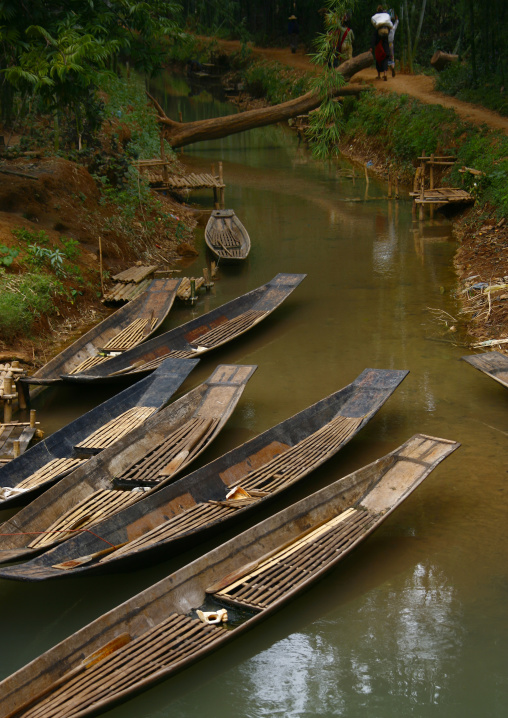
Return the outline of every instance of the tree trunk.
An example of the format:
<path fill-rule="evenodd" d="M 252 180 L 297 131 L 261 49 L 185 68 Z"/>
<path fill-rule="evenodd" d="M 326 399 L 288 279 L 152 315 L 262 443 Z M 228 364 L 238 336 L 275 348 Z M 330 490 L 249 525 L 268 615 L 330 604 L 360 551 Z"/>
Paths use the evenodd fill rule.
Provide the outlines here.
<path fill-rule="evenodd" d="M 457 54 L 450 54 L 439 50 L 434 53 L 431 59 L 430 63 L 434 69 L 439 72 L 445 69 L 452 63 L 458 61 L 459 57 Z"/>
<path fill-rule="evenodd" d="M 247 111 L 223 117 L 184 123 L 177 122 L 167 117 L 160 105 L 149 95 L 157 110 L 164 138 L 172 148 L 182 147 L 203 140 L 217 139 L 254 128 L 272 124 L 289 119 L 298 115 L 307 113 L 321 104 L 321 99 L 317 93 L 311 91 L 300 97 L 274 106 Z M 374 60 L 370 51 L 355 57 L 340 65 L 337 71 L 341 73 L 347 81 L 357 72 L 370 66 Z M 362 88 L 353 88 L 343 87 L 336 92 L 335 96 L 361 93 Z"/>

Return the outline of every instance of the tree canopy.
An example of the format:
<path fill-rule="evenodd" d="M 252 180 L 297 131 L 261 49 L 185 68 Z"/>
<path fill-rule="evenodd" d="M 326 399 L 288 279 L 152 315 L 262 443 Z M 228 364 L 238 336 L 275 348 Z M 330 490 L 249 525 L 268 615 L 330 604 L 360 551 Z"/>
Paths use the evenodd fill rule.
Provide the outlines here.
<path fill-rule="evenodd" d="M 177 3 L 163 0 L 64 0 L 0 0 L 0 57 L 2 114 L 4 121 L 9 120 L 12 112 L 12 90 L 18 90 L 23 97 L 37 97 L 47 109 L 68 106 L 75 112 L 91 87 L 97 83 L 98 73 L 122 53 L 128 56 L 134 65 L 149 74 L 162 65 L 164 38 L 178 31 L 178 19 L 181 8 Z"/>

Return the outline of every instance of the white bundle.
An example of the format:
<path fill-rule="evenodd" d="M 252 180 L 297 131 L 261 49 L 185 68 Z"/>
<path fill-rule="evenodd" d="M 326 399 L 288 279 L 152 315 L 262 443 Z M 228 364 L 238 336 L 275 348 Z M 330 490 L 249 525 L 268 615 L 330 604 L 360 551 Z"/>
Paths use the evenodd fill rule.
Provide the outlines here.
<path fill-rule="evenodd" d="M 371 20 L 373 25 L 377 28 L 381 26 L 387 26 L 391 28 L 394 27 L 389 14 L 385 12 L 381 12 L 383 13 L 378 13 L 372 16 Z"/>

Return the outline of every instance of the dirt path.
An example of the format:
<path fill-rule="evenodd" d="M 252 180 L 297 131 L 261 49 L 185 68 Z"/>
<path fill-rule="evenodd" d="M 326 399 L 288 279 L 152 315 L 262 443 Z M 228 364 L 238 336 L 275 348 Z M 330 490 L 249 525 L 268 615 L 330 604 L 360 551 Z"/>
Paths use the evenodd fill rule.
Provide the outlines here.
<path fill-rule="evenodd" d="M 493 129 L 500 130 L 508 135 L 508 119 L 493 111 L 454 98 L 434 90 L 434 78 L 423 75 L 398 75 L 394 78 L 390 77 L 387 82 L 377 80 L 377 74 L 374 67 L 357 73 L 351 81 L 352 84 L 364 82 L 373 85 L 377 90 L 387 92 L 395 92 L 399 94 L 408 94 L 427 104 L 437 104 L 453 109 L 462 119 L 479 125 L 484 124 Z M 309 56 L 300 49 L 296 54 L 292 54 L 288 48 L 260 48 L 249 45 L 254 56 L 287 65 L 299 70 L 316 71 L 316 66 L 311 63 Z M 232 52 L 240 50 L 242 44 L 237 41 L 218 40 L 219 44 L 227 51 Z"/>

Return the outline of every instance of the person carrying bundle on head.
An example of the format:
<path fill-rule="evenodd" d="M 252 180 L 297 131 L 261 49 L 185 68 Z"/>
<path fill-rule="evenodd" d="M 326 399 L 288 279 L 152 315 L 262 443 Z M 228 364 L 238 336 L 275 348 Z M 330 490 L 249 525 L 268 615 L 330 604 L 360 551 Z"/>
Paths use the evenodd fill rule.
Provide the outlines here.
<path fill-rule="evenodd" d="M 398 17 L 393 9 L 390 9 L 389 12 L 390 18 L 393 24 L 391 29 L 389 30 L 388 39 L 390 53 L 390 57 L 388 61 L 388 65 L 391 69 L 392 77 L 395 77 L 395 70 L 394 47 L 394 39 L 395 33 L 399 23 Z"/>
<path fill-rule="evenodd" d="M 389 14 L 384 11 L 383 7 L 380 4 L 377 9 L 377 13 L 370 19 L 375 28 L 371 44 L 371 50 L 374 56 L 376 64 L 376 68 L 378 75 L 379 80 L 382 72 L 384 81 L 387 81 L 387 76 L 388 62 L 390 58 L 390 51 L 388 38 L 390 30 L 393 26 Z"/>

